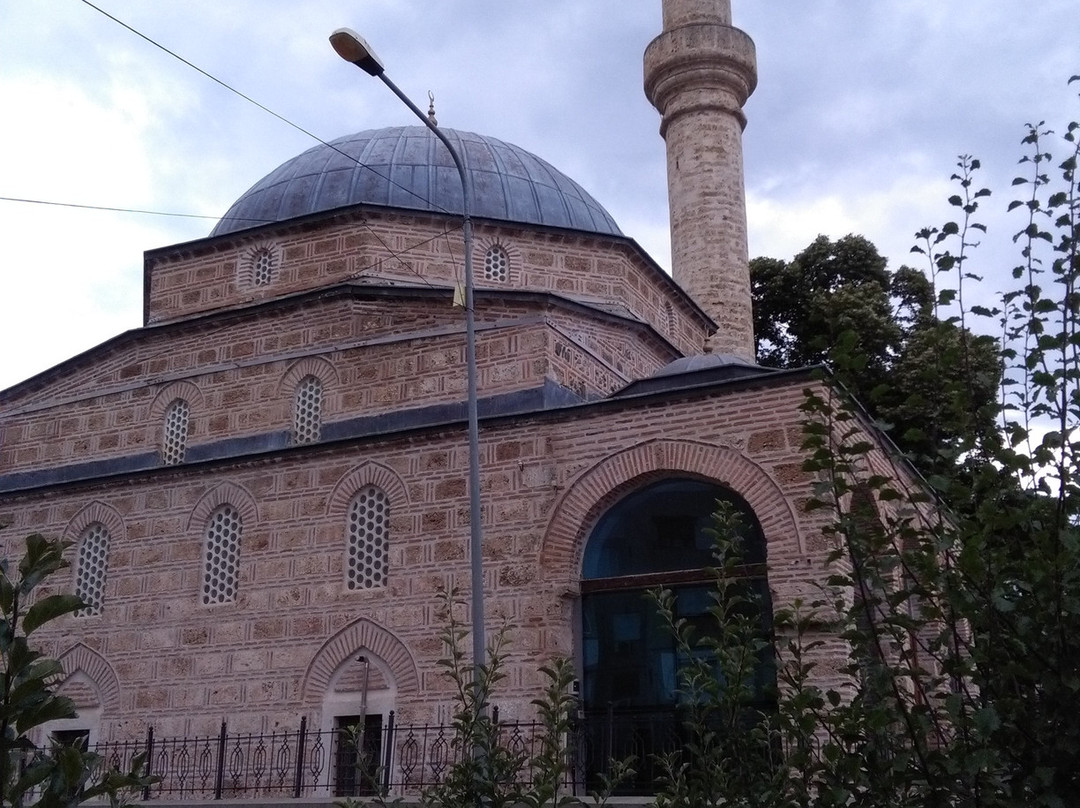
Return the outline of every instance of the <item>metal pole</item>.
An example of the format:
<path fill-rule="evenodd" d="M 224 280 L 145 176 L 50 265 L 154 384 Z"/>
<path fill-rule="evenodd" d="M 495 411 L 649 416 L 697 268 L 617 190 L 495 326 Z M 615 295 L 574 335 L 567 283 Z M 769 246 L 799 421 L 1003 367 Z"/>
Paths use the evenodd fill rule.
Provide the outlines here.
<path fill-rule="evenodd" d="M 297 749 L 294 782 L 294 791 L 293 795 L 296 800 L 301 796 L 303 785 L 304 763 L 304 755 L 307 731 L 307 715 L 301 717 L 300 726 L 297 739 Z"/>
<path fill-rule="evenodd" d="M 145 768 L 144 773 L 147 778 L 150 778 L 153 774 L 154 742 L 154 734 L 152 725 L 147 728 Z M 147 802 L 150 798 L 150 786 L 148 783 L 143 790 L 143 795 L 142 799 Z"/>
<path fill-rule="evenodd" d="M 219 801 L 222 797 L 227 737 L 227 724 L 223 720 L 221 727 L 219 738 L 217 767 L 215 779 L 214 799 Z"/>
<path fill-rule="evenodd" d="M 390 787 L 392 758 L 395 739 L 395 710 L 390 710 L 388 714 L 388 723 L 384 734 L 386 746 L 385 747 L 383 769 L 383 776 L 382 780 L 384 793 L 388 793 Z"/>
<path fill-rule="evenodd" d="M 370 668 L 370 662 L 366 656 L 361 655 L 356 659 L 363 667 L 364 671 L 361 700 L 361 715 L 360 722 L 362 732 L 365 727 L 366 723 Z"/>
<path fill-rule="evenodd" d="M 485 628 L 482 553 L 482 536 L 480 490 L 477 371 L 472 254 L 472 225 L 471 221 L 472 185 L 458 152 L 441 130 L 381 71 L 378 76 L 395 95 L 435 134 L 448 150 L 459 173 L 463 192 L 463 228 L 465 275 L 467 393 L 467 409 L 469 456 L 470 538 L 472 633 L 473 647 L 474 681 L 479 682 L 481 666 L 485 655 Z"/>

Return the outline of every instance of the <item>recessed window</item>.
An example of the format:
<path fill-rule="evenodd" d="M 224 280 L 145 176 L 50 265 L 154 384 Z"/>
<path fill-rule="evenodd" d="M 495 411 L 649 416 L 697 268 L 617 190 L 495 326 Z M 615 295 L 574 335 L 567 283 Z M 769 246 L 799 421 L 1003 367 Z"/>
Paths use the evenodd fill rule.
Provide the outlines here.
<path fill-rule="evenodd" d="M 347 516 L 347 584 L 349 589 L 364 589 L 385 586 L 388 566 L 389 502 L 386 494 L 375 486 L 368 486 L 359 492 L 352 502 Z"/>
<path fill-rule="evenodd" d="M 250 262 L 252 282 L 257 286 L 269 284 L 273 278 L 277 263 L 277 254 L 270 246 L 262 246 L 254 249 L 249 258 Z"/>
<path fill-rule="evenodd" d="M 235 600 L 237 589 L 242 522 L 239 512 L 229 504 L 216 509 L 208 521 L 205 538 L 205 558 L 202 600 L 204 604 L 222 603 Z"/>
<path fill-rule="evenodd" d="M 322 382 L 314 376 L 304 376 L 297 385 L 294 404 L 294 439 L 296 443 L 309 443 L 316 442 L 320 439 L 321 424 Z"/>
<path fill-rule="evenodd" d="M 586 716 L 600 718 L 595 727 L 617 739 L 610 754 L 659 752 L 666 737 L 677 737 L 684 697 L 679 673 L 696 659 L 709 659 L 708 638 L 718 635 L 710 608 L 715 585 L 712 572 L 714 516 L 720 502 L 726 502 L 738 515 L 745 563 L 734 570 L 743 595 L 761 603 L 762 635 L 771 633 L 771 608 L 765 575 L 766 547 L 760 525 L 749 505 L 734 492 L 701 480 L 680 478 L 658 481 L 637 490 L 613 505 L 596 523 L 585 548 L 581 586 L 582 652 L 582 706 Z M 694 628 L 695 637 L 707 640 L 686 656 L 646 595 L 649 589 L 660 586 L 672 590 L 675 618 Z M 748 707 L 762 713 L 774 708 L 775 673 L 769 649 L 763 651 L 752 672 Z M 623 786 L 629 791 L 648 788 L 653 774 L 642 768 L 636 780 Z M 607 735 L 589 739 L 599 747 L 608 742 Z"/>
<path fill-rule="evenodd" d="M 186 453 L 186 447 L 189 429 L 189 417 L 190 409 L 187 401 L 180 399 L 175 399 L 168 407 L 165 414 L 165 420 L 163 433 L 162 456 L 165 463 L 171 465 L 183 463 Z"/>
<path fill-rule="evenodd" d="M 87 605 L 75 613 L 78 618 L 101 614 L 108 562 L 109 535 L 103 524 L 93 523 L 83 532 L 78 545 L 76 577 L 76 593 Z"/>
<path fill-rule="evenodd" d="M 89 746 L 89 742 L 90 730 L 85 728 L 77 728 L 73 729 L 68 729 L 56 730 L 50 733 L 51 739 L 56 746 L 78 748 L 85 751 Z"/>
<path fill-rule="evenodd" d="M 507 281 L 509 270 L 509 257 L 505 249 L 499 245 L 494 245 L 488 249 L 485 256 L 484 273 L 485 280 L 502 283 Z"/>
<path fill-rule="evenodd" d="M 375 795 L 378 783 L 379 764 L 382 759 L 382 714 L 369 714 L 363 715 L 335 716 L 334 721 L 334 739 L 335 795 L 341 797 Z"/>

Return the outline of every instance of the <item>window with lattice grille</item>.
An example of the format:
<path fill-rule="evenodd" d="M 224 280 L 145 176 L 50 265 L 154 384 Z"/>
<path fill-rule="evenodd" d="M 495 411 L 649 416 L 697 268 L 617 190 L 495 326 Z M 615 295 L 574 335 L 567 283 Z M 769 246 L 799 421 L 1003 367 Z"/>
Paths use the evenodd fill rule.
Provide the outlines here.
<path fill-rule="evenodd" d="M 372 485 L 361 490 L 352 501 L 348 514 L 347 531 L 348 556 L 347 571 L 347 584 L 349 589 L 366 589 L 385 585 L 388 568 L 389 499 L 381 489 Z"/>
<path fill-rule="evenodd" d="M 509 263 L 509 257 L 505 249 L 499 245 L 494 245 L 488 249 L 485 256 L 484 275 L 486 280 L 496 282 L 504 282 L 508 279 Z"/>
<path fill-rule="evenodd" d="M 252 278 L 255 285 L 266 285 L 272 280 L 276 262 L 276 253 L 269 247 L 259 247 L 251 254 Z"/>
<path fill-rule="evenodd" d="M 294 416 L 294 439 L 296 443 L 311 443 L 319 440 L 321 429 L 322 384 L 318 378 L 309 375 L 301 379 L 296 389 Z"/>
<path fill-rule="evenodd" d="M 162 452 L 163 461 L 168 465 L 183 463 L 186 453 L 187 440 L 189 429 L 189 416 L 190 410 L 187 400 L 177 399 L 171 403 L 166 411 L 163 435 Z"/>
<path fill-rule="evenodd" d="M 202 593 L 202 603 L 207 604 L 229 602 L 235 599 L 237 589 L 242 523 L 239 512 L 230 505 L 224 505 L 216 510 L 209 519 L 206 531 L 205 546 L 205 563 Z"/>
<path fill-rule="evenodd" d="M 87 604 L 75 613 L 77 617 L 101 614 L 108 563 L 109 534 L 101 523 L 93 523 L 84 530 L 78 545 L 75 594 Z"/>

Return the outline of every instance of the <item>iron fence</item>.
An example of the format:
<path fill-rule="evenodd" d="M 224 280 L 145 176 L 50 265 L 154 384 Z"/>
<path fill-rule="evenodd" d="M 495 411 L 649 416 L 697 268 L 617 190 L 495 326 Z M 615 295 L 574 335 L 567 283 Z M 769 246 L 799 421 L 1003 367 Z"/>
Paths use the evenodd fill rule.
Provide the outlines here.
<path fill-rule="evenodd" d="M 346 730 L 311 730 L 303 718 L 298 729 L 259 734 L 230 732 L 224 721 L 217 735 L 158 738 L 151 727 L 143 740 L 102 741 L 94 747 L 107 767 L 127 771 L 136 755 L 144 754 L 147 773 L 160 779 L 142 792 L 142 799 L 208 799 L 265 797 L 360 796 L 377 792 L 412 795 L 441 782 L 454 764 L 471 751 L 463 749 L 451 725 L 397 725 L 392 711 L 384 725 L 352 735 Z M 501 746 L 523 762 L 517 780 L 525 785 L 534 778 L 528 764 L 539 752 L 544 726 L 534 722 L 498 723 Z M 568 740 L 567 772 L 562 786 L 576 794 L 583 784 L 574 732 Z"/>
<path fill-rule="evenodd" d="M 303 718 L 298 729 L 260 734 L 230 732 L 224 721 L 217 735 L 177 738 L 157 738 L 151 727 L 144 739 L 101 742 L 95 747 L 107 767 L 127 771 L 135 755 L 144 754 L 148 773 L 160 779 L 142 792 L 142 799 L 197 800 L 232 798 L 280 798 L 362 796 L 376 793 L 411 796 L 442 782 L 454 764 L 473 751 L 463 747 L 451 725 L 397 725 L 392 711 L 385 722 L 369 723 L 362 732 L 311 730 Z M 616 760 L 633 759 L 633 779 L 620 783 L 617 794 L 654 794 L 660 774 L 658 759 L 662 754 L 685 748 L 686 730 L 677 710 L 610 710 L 581 714 L 563 740 L 566 755 L 562 788 L 565 794 L 581 795 L 598 788 Z M 536 722 L 499 722 L 497 710 L 492 713 L 500 734 L 498 744 L 522 762 L 515 780 L 525 786 L 534 780 L 531 764 L 541 752 L 546 728 Z M 767 754 L 763 765 L 778 765 L 781 755 Z"/>

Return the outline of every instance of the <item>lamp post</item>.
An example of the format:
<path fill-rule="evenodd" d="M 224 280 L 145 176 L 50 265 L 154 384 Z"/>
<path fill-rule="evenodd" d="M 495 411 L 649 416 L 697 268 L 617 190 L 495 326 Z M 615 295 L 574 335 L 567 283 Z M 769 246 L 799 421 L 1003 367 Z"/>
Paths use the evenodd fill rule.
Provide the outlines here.
<path fill-rule="evenodd" d="M 330 35 L 330 42 L 337 54 L 383 82 L 435 135 L 446 147 L 459 173 L 463 194 L 463 227 L 465 278 L 467 405 L 469 458 L 469 492 L 472 630 L 474 677 L 478 682 L 480 667 L 484 663 L 485 637 L 479 461 L 477 372 L 472 255 L 472 226 L 471 221 L 472 185 L 458 152 L 438 126 L 427 116 L 385 75 L 384 66 L 364 39 L 349 28 L 339 28 Z"/>

